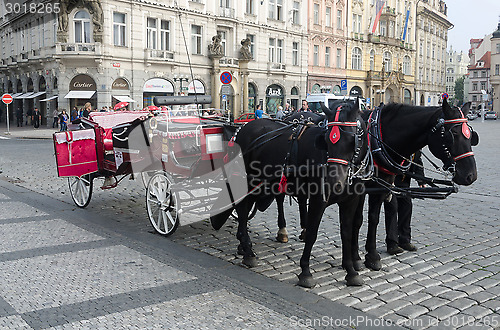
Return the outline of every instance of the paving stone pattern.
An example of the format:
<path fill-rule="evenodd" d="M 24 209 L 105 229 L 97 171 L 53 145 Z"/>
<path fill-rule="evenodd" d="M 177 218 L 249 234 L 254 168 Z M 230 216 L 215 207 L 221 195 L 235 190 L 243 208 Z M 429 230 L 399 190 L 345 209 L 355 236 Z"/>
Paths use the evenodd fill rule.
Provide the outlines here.
<path fill-rule="evenodd" d="M 337 206 L 332 206 L 325 212 L 318 238 L 312 252 L 311 267 L 318 284 L 311 292 L 388 320 L 407 321 L 405 325 L 410 328 L 425 328 L 433 326 L 457 328 L 479 325 L 490 329 L 500 325 L 500 234 L 498 227 L 500 212 L 500 181 L 497 169 L 500 158 L 500 146 L 497 142 L 498 123 L 492 121 L 483 123 L 477 120 L 471 123 L 480 136 L 480 143 L 474 150 L 478 166 L 478 179 L 471 187 L 460 187 L 460 192 L 444 200 L 414 200 L 414 212 L 412 227 L 413 242 L 420 249 L 416 252 L 407 252 L 392 257 L 385 252 L 383 216 L 378 232 L 378 248 L 382 257 L 383 269 L 377 272 L 361 270 L 366 285 L 359 287 L 346 287 L 341 262 L 340 241 Z M 296 284 L 303 244 L 298 239 L 299 230 L 298 207 L 294 202 L 290 207 L 287 201 L 285 208 L 291 242 L 284 244 L 276 242 L 277 213 L 273 205 L 264 213 L 259 213 L 249 224 L 250 236 L 261 263 L 253 271 L 292 285 Z M 26 154 L 20 155 L 9 149 L 0 159 L 1 178 L 68 203 L 68 208 L 73 208 L 66 181 L 57 177 L 50 143 L 29 141 L 40 154 L 35 170 L 31 164 L 31 157 Z M 148 222 L 144 206 L 145 192 L 141 182 L 125 179 L 116 189 L 101 191 L 97 182 L 89 208 L 124 222 L 142 232 L 152 231 Z M 214 231 L 206 220 L 180 227 L 170 239 L 235 264 L 241 264 L 241 258 L 237 255 L 236 222 L 230 221 L 219 231 Z M 367 225 L 365 221 L 360 233 L 360 248 L 364 246 Z M 91 327 L 99 321 L 93 319 L 77 327 Z M 8 317 L 0 320 L 14 324 L 20 319 Z M 21 216 L 36 216 L 28 207 Z M 30 310 L 35 307 L 22 305 L 23 310 Z M 133 318 L 134 310 L 124 317 Z M 0 141 L 8 148 L 10 141 Z M 0 209 L 0 219 L 4 213 Z"/>

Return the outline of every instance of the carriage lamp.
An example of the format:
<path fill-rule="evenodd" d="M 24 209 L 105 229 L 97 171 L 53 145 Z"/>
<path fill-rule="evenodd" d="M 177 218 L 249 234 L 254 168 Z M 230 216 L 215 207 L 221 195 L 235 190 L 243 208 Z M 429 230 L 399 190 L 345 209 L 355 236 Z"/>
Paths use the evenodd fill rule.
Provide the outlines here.
<path fill-rule="evenodd" d="M 217 153 L 222 152 L 224 151 L 223 142 L 223 134 L 219 133 L 215 133 L 217 134 L 207 134 L 205 135 L 206 147 L 206 153 L 209 154 Z"/>

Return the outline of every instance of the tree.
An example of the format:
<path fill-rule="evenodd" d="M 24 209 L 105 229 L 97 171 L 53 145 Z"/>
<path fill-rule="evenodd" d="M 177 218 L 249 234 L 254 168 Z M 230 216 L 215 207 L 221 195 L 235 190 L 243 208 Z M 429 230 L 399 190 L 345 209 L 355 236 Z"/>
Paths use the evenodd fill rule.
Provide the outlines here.
<path fill-rule="evenodd" d="M 455 98 L 460 106 L 461 105 L 464 103 L 464 82 L 465 76 L 461 76 L 455 80 L 455 85 L 454 90 L 455 94 Z"/>

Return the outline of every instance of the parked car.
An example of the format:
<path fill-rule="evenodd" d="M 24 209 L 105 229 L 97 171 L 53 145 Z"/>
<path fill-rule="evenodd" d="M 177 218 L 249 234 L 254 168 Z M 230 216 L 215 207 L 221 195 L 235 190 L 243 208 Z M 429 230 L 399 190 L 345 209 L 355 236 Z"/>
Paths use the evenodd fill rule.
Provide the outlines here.
<path fill-rule="evenodd" d="M 469 112 L 467 115 L 468 120 L 472 121 L 473 120 L 477 118 L 479 116 L 474 112 Z"/>
<path fill-rule="evenodd" d="M 233 121 L 236 123 L 246 123 L 252 121 L 256 119 L 255 114 L 255 113 L 251 112 L 253 113 L 245 113 L 241 115 L 236 119 Z M 263 113 L 262 117 L 265 118 L 271 118 L 268 114 L 264 113 Z"/>
<path fill-rule="evenodd" d="M 493 111 L 487 111 L 485 114 L 485 115 L 484 119 L 487 120 L 485 119 L 490 119 L 497 120 L 497 113 Z"/>
<path fill-rule="evenodd" d="M 352 100 L 356 100 L 356 97 L 350 96 L 339 96 L 334 94 L 326 93 L 318 93 L 314 94 L 309 94 L 306 99 L 307 102 L 311 111 L 316 112 L 322 113 L 320 102 L 323 102 L 327 106 L 329 105 L 330 101 L 348 99 Z M 366 111 L 365 98 L 360 98 L 360 111 Z"/>

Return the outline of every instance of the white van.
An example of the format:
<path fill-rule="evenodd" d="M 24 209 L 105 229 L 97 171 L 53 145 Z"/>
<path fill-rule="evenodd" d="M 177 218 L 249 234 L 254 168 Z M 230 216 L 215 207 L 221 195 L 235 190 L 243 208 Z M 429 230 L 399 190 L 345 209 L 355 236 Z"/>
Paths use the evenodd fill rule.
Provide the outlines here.
<path fill-rule="evenodd" d="M 340 96 L 332 94 L 326 93 L 318 93 L 316 94 L 311 94 L 306 97 L 306 102 L 307 100 L 310 109 L 315 112 L 322 112 L 320 102 L 324 102 L 324 104 L 328 106 L 330 100 L 341 100 L 345 99 L 356 100 L 356 97 L 350 96 Z M 366 111 L 366 106 L 363 98 L 359 98 L 360 106 L 360 111 Z"/>

